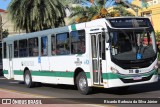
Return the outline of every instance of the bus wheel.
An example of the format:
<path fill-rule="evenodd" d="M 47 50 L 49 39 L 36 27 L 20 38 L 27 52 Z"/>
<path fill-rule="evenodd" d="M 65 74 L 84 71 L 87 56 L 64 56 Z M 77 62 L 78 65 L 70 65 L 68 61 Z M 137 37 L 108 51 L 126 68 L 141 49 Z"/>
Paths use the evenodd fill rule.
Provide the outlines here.
<path fill-rule="evenodd" d="M 88 86 L 88 84 L 86 76 L 84 72 L 80 72 L 77 77 L 76 79 L 77 87 L 81 94 L 87 95 L 88 94 L 91 92 L 91 87 Z"/>
<path fill-rule="evenodd" d="M 32 78 L 29 70 L 27 70 L 24 75 L 24 81 L 27 87 L 30 88 L 34 87 L 35 84 L 32 82 Z"/>

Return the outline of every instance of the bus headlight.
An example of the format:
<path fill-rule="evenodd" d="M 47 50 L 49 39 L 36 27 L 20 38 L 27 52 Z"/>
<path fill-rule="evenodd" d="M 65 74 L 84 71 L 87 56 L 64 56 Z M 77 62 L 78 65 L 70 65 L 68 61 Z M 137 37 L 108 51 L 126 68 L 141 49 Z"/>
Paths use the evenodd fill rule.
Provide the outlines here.
<path fill-rule="evenodd" d="M 158 63 L 153 67 L 153 71 L 154 70 L 158 69 Z"/>
<path fill-rule="evenodd" d="M 116 69 L 112 67 L 110 68 L 113 73 L 118 73 L 120 72 Z"/>

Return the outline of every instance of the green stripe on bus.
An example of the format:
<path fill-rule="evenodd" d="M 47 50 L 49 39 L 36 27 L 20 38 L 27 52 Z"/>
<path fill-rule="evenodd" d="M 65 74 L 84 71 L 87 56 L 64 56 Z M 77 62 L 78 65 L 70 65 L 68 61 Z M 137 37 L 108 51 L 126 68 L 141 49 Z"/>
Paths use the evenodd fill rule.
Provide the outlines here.
<path fill-rule="evenodd" d="M 129 78 L 133 78 L 133 77 L 137 75 L 121 75 L 112 73 L 103 73 L 102 75 L 103 79 L 115 79 L 124 78 L 122 79 Z M 158 70 L 152 70 L 151 72 L 143 74 L 137 74 L 138 77 L 139 76 L 143 76 L 147 77 L 154 74 L 155 75 L 159 74 L 158 73 Z"/>
<path fill-rule="evenodd" d="M 73 31 L 77 30 L 76 27 L 76 26 L 77 25 L 73 24 L 72 23 L 71 28 Z"/>
<path fill-rule="evenodd" d="M 74 72 L 69 72 L 55 71 L 33 71 L 32 70 L 31 75 L 36 76 L 43 76 L 56 77 L 64 77 L 73 78 L 74 76 Z M 23 75 L 23 71 L 15 70 L 14 69 L 14 74 L 17 75 Z M 89 78 L 90 78 L 90 73 L 88 72 L 84 72 L 86 73 L 86 77 Z"/>
<path fill-rule="evenodd" d="M 14 75 L 23 75 L 23 71 L 15 70 L 14 71 Z"/>
<path fill-rule="evenodd" d="M 3 70 L 3 74 L 8 74 L 8 70 Z"/>
<path fill-rule="evenodd" d="M 33 71 L 32 70 L 31 75 L 36 76 L 47 76 L 51 77 L 49 76 L 54 77 L 73 77 L 74 75 L 74 73 L 72 72 L 61 72 L 51 71 L 53 72 L 49 71 L 37 71 L 39 72 L 35 71 Z"/>
<path fill-rule="evenodd" d="M 34 76 L 42 76 L 57 77 L 64 77 L 73 78 L 74 76 L 74 72 L 69 72 L 55 71 L 33 71 L 30 73 Z M 103 73 L 102 75 L 103 79 L 114 79 L 125 78 L 123 79 L 128 78 L 134 78 L 132 77 L 136 75 L 125 75 L 126 76 L 112 73 Z M 147 76 L 154 75 L 158 75 L 158 70 L 152 70 L 151 72 L 143 74 L 137 74 L 137 75 L 142 76 L 149 77 Z M 14 74 L 17 75 L 23 75 L 23 71 L 18 70 L 14 70 Z M 90 77 L 91 79 L 90 72 L 85 72 L 86 76 L 89 80 Z M 5 74 L 8 74 L 8 70 L 3 70 L 4 75 Z"/>

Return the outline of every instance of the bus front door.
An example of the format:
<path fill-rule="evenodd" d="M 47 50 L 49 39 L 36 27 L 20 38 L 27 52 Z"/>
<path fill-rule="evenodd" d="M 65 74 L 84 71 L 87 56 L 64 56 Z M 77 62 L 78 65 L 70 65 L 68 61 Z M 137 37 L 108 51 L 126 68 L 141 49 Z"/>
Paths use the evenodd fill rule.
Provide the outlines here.
<path fill-rule="evenodd" d="M 101 53 L 102 45 L 102 34 L 100 33 L 96 34 L 92 34 L 91 37 L 91 45 L 92 49 L 91 47 L 92 51 L 92 68 L 93 72 L 92 70 L 93 74 L 93 83 L 96 85 L 101 85 L 103 81 L 102 76 L 102 51 Z"/>
<path fill-rule="evenodd" d="M 13 53 L 12 55 L 13 49 L 12 51 L 13 47 L 12 49 L 12 44 L 8 44 L 8 48 L 9 62 L 9 79 L 12 79 L 14 77 L 13 68 L 13 61 L 12 63 Z"/>

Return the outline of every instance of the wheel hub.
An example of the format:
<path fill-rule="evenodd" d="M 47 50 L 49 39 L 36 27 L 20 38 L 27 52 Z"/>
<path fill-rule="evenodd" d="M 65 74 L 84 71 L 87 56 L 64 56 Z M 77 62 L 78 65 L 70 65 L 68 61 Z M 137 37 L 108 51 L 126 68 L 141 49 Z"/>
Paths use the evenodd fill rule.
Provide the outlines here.
<path fill-rule="evenodd" d="M 81 90 L 85 90 L 87 86 L 87 85 L 86 81 L 84 77 L 80 78 L 79 82 L 79 86 Z"/>
<path fill-rule="evenodd" d="M 26 74 L 25 78 L 25 82 L 28 86 L 30 82 L 30 78 L 28 74 Z"/>

